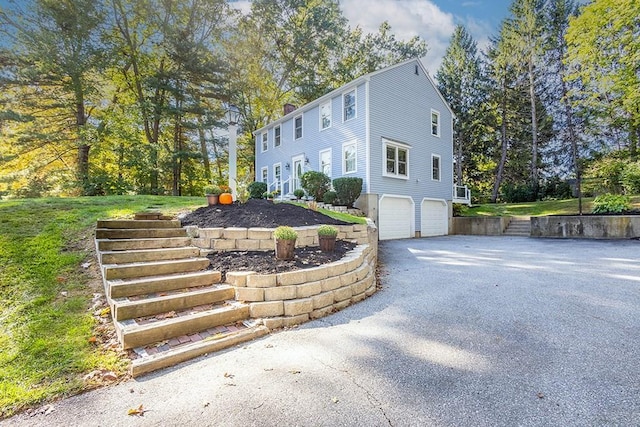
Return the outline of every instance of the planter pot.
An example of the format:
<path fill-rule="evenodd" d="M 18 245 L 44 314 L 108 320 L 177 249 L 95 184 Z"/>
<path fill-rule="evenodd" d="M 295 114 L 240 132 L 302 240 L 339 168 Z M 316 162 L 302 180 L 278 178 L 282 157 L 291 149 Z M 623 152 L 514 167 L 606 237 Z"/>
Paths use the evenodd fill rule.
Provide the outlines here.
<path fill-rule="evenodd" d="M 294 252 L 296 240 L 284 240 L 278 239 L 280 240 L 276 240 L 276 244 L 275 253 L 277 259 L 286 260 L 292 260 L 294 257 Z"/>
<path fill-rule="evenodd" d="M 217 205 L 219 202 L 219 195 L 213 194 L 207 194 L 206 197 L 207 197 L 208 205 Z"/>
<path fill-rule="evenodd" d="M 326 236 L 319 236 L 319 246 L 322 252 L 333 252 L 335 248 L 336 237 Z"/>

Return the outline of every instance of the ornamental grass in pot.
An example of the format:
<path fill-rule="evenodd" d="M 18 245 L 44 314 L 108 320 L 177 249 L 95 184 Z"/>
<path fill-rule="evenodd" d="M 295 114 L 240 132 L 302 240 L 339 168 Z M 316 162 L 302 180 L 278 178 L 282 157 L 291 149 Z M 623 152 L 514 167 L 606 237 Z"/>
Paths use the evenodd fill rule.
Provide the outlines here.
<path fill-rule="evenodd" d="M 297 232 L 292 227 L 286 226 L 279 226 L 274 230 L 275 248 L 275 254 L 277 259 L 288 260 L 292 260 L 294 257 L 294 252 L 297 236 Z"/>
<path fill-rule="evenodd" d="M 329 225 L 321 225 L 317 230 L 319 241 L 319 245 L 320 249 L 324 252 L 334 252 L 336 239 L 338 232 L 337 228 Z"/>

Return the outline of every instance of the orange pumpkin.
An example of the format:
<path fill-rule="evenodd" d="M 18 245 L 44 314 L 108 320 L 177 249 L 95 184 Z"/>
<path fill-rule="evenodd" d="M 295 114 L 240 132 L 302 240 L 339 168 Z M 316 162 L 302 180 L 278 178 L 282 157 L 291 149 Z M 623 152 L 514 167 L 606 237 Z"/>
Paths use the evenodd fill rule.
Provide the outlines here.
<path fill-rule="evenodd" d="M 219 203 L 223 205 L 229 205 L 233 203 L 233 197 L 231 193 L 221 193 L 219 197 Z"/>

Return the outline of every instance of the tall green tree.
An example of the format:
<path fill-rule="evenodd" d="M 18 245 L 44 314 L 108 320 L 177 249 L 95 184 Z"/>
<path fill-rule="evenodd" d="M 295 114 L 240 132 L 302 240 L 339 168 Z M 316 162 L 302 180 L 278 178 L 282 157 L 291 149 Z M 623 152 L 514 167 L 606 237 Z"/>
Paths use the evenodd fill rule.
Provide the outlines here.
<path fill-rule="evenodd" d="M 41 149 L 44 143 L 49 147 L 47 157 L 36 162 L 42 168 L 55 163 L 61 168 L 74 168 L 80 189 L 86 191 L 89 184 L 89 169 L 92 130 L 89 121 L 93 107 L 100 102 L 99 75 L 102 67 L 103 51 L 100 39 L 104 10 L 101 2 L 92 0 L 37 0 L 24 6 L 17 2 L 10 2 L 8 7 L 0 8 L 0 32 L 11 48 L 6 53 L 2 76 L 2 85 L 5 91 L 11 91 L 15 98 L 5 103 L 5 109 L 20 113 L 8 117 L 21 117 L 20 121 L 30 125 L 21 127 L 21 134 L 16 143 L 20 148 L 18 153 L 35 152 L 46 153 Z M 73 149 L 77 157 L 72 161 L 67 154 Z"/>
<path fill-rule="evenodd" d="M 637 158 L 638 142 L 640 138 L 640 74 L 637 69 L 640 58 L 640 3 L 635 0 L 595 0 L 582 9 L 581 14 L 570 20 L 566 36 L 568 45 L 565 59 L 568 70 L 567 80 L 570 84 L 580 81 L 571 88 L 578 107 L 588 111 L 590 131 L 594 138 L 605 140 L 610 149 L 618 146 L 626 148 L 633 161 Z"/>
<path fill-rule="evenodd" d="M 460 185 L 464 184 L 469 170 L 477 166 L 473 163 L 473 152 L 483 151 L 480 146 L 484 130 L 478 117 L 482 113 L 481 108 L 485 91 L 481 63 L 476 43 L 464 27 L 460 25 L 455 30 L 440 67 L 435 76 L 438 83 L 438 88 L 455 114 L 454 123 L 454 148 L 456 164 L 456 182 Z"/>

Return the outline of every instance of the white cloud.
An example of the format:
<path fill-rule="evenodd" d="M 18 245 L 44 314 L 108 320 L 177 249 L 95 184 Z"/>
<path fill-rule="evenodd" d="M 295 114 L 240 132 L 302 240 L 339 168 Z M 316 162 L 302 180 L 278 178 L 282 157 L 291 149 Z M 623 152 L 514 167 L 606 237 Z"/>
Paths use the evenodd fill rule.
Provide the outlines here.
<path fill-rule="evenodd" d="M 414 36 L 418 35 L 427 42 L 429 50 L 423 61 L 432 75 L 437 70 L 448 46 L 450 38 L 455 28 L 455 19 L 453 15 L 443 11 L 430 1 L 426 0 L 369 0 L 366 4 L 366 13 L 363 13 L 363 5 L 361 0 L 342 0 L 341 5 L 344 15 L 354 28 L 357 24 L 366 32 L 376 32 L 380 24 L 386 20 L 391 26 L 392 31 L 398 39 L 407 40 Z"/>

